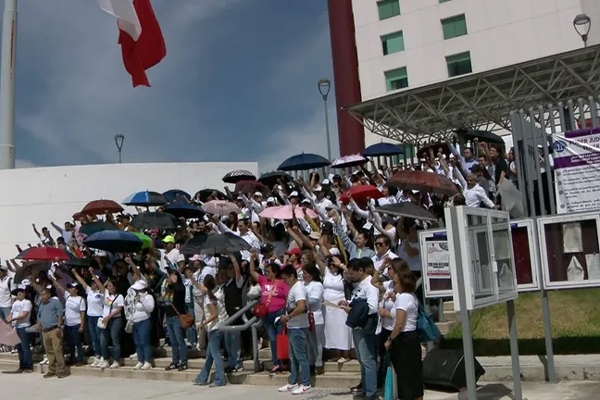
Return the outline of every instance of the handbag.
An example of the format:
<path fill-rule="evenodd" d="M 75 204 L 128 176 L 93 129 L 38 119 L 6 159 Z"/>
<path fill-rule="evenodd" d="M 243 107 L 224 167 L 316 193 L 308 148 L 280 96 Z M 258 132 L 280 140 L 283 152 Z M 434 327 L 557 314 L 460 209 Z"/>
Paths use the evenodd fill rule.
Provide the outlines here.
<path fill-rule="evenodd" d="M 97 324 L 98 328 L 102 329 L 106 329 L 107 327 L 107 325 L 103 323 L 103 317 L 100 317 L 97 322 Z M 109 308 L 109 312 L 108 315 L 110 315 L 112 311 L 113 305 L 116 300 L 116 299 L 121 295 L 117 294 L 111 303 Z"/>
<path fill-rule="evenodd" d="M 252 310 L 253 315 L 254 315 L 259 318 L 265 318 L 268 314 L 268 307 L 270 303 L 278 282 L 274 281 L 269 293 L 266 304 L 264 304 L 260 303 L 255 305 Z"/>
<path fill-rule="evenodd" d="M 431 314 L 427 314 L 424 309 L 422 305 L 418 303 L 419 305 L 417 323 L 417 331 L 419 338 L 422 343 L 429 342 L 435 342 L 441 337 L 441 333 L 434 320 Z"/>
<path fill-rule="evenodd" d="M 188 314 L 180 314 L 173 304 L 171 304 L 171 306 L 175 312 L 178 317 L 179 317 L 181 326 L 184 330 L 189 328 L 194 325 L 194 317 Z"/>
<path fill-rule="evenodd" d="M 285 360 L 289 359 L 289 339 L 287 333 L 287 328 L 284 326 L 281 333 L 276 334 L 276 342 L 277 358 L 280 360 Z"/>
<path fill-rule="evenodd" d="M 398 398 L 396 393 L 397 387 L 395 376 L 395 372 L 392 366 L 388 366 L 387 370 L 384 387 L 384 393 L 383 400 L 394 400 Z"/>

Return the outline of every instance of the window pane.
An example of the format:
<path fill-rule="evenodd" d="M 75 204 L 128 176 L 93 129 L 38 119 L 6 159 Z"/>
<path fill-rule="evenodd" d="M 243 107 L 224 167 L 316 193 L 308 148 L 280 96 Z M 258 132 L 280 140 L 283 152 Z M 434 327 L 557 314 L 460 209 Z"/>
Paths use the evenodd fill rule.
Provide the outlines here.
<path fill-rule="evenodd" d="M 399 0 L 382 0 L 377 3 L 379 14 L 380 21 L 381 20 L 389 18 L 400 15 L 400 9 Z"/>
<path fill-rule="evenodd" d="M 467 29 L 465 14 L 453 17 L 442 20 L 443 35 L 445 40 L 460 36 L 468 34 Z"/>
<path fill-rule="evenodd" d="M 400 89 L 408 87 L 408 83 L 407 72 L 406 67 L 402 67 L 394 70 L 387 71 L 385 72 L 386 86 L 387 91 L 391 91 Z"/>
<path fill-rule="evenodd" d="M 389 34 L 381 37 L 383 52 L 384 55 L 386 55 L 402 51 L 404 50 L 404 46 L 403 33 L 402 31 Z"/>
<path fill-rule="evenodd" d="M 470 56 L 470 52 L 462 53 L 446 57 L 447 66 L 448 70 L 448 76 L 451 77 L 467 74 L 472 72 L 472 68 Z"/>

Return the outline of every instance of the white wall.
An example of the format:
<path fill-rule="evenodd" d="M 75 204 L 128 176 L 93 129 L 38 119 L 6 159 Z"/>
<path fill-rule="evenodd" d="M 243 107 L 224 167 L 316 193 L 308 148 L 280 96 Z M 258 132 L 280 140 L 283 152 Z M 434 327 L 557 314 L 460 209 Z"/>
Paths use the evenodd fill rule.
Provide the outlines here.
<path fill-rule="evenodd" d="M 182 189 L 193 195 L 199 190 L 209 188 L 222 190 L 225 185 L 221 179 L 228 172 L 235 169 L 245 169 L 257 174 L 259 165 L 253 162 L 237 163 L 169 163 L 92 165 L 0 170 L 0 186 L 3 190 L 0 199 L 0 258 L 3 260 L 17 256 L 16 243 L 24 247 L 28 243 L 37 243 L 37 239 L 30 224 L 35 223 L 39 231 L 44 226 L 51 229 L 53 238 L 60 236 L 49 226 L 52 221 L 61 226 L 66 221 L 72 220 L 72 214 L 80 210 L 87 202 L 98 199 L 110 199 L 120 203 L 126 197 L 132 193 L 145 190 L 163 192 L 172 189 Z"/>

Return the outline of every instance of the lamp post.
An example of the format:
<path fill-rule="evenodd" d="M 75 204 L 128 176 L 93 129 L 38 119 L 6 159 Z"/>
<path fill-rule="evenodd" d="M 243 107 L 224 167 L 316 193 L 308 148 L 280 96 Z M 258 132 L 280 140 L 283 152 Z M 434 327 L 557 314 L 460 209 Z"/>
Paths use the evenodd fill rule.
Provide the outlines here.
<path fill-rule="evenodd" d="M 327 149 L 328 153 L 328 159 L 330 162 L 332 158 L 331 155 L 331 145 L 329 127 L 328 107 L 327 102 L 329 93 L 331 88 L 331 84 L 330 80 L 326 78 L 323 78 L 318 81 L 318 89 L 323 99 L 324 105 L 325 119 L 326 129 Z"/>
<path fill-rule="evenodd" d="M 580 14 L 575 17 L 573 21 L 573 25 L 576 31 L 580 36 L 584 44 L 584 47 L 587 47 L 588 34 L 589 34 L 591 27 L 591 18 L 586 14 Z"/>
<path fill-rule="evenodd" d="M 0 169 L 15 169 L 15 147 L 14 134 L 15 112 L 15 71 L 17 8 L 17 0 L 5 0 L 2 29 L 2 36 L 0 62 Z"/>
<path fill-rule="evenodd" d="M 118 150 L 118 163 L 121 164 L 122 162 L 122 150 L 125 137 L 123 134 L 116 134 L 114 138 L 116 146 Z"/>

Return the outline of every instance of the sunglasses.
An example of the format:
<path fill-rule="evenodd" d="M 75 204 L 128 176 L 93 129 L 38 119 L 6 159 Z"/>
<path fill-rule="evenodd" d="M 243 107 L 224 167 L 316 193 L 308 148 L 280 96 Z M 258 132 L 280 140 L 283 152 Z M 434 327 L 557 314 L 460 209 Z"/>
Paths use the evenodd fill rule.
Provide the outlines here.
<path fill-rule="evenodd" d="M 380 242 L 375 242 L 375 246 L 379 247 L 383 247 L 385 244 L 386 243 Z"/>

